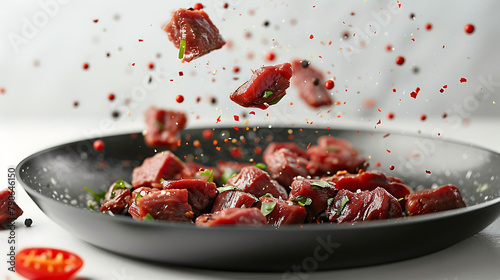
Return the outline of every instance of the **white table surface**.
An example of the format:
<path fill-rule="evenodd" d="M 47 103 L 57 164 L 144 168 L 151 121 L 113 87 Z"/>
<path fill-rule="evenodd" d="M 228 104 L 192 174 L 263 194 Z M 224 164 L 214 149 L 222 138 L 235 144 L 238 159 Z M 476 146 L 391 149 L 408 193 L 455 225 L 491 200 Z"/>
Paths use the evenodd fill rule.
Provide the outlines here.
<path fill-rule="evenodd" d="M 62 248 L 75 252 L 85 260 L 84 268 L 78 273 L 78 279 L 100 279 L 123 280 L 157 279 L 285 279 L 281 273 L 242 273 L 202 270 L 164 265 L 153 265 L 146 262 L 129 259 L 97 248 L 75 237 L 48 218 L 35 204 L 17 183 L 18 193 L 16 200 L 25 212 L 17 222 L 16 234 L 17 250 L 27 247 L 40 246 Z M 500 279 L 500 219 L 497 219 L 494 223 L 480 233 L 449 248 L 429 255 L 405 261 L 368 267 L 331 271 L 324 271 L 308 274 L 306 279 L 475 279 Z M 20 160 L 38 150 L 69 141 L 81 138 L 81 129 L 86 125 L 75 122 L 65 123 L 45 121 L 43 126 L 36 122 L 18 121 L 14 123 L 1 122 L 2 136 L 0 140 L 2 182 L 6 183 L 7 167 L 18 164 Z M 492 127 L 497 127 L 498 121 L 481 121 L 457 130 L 451 130 L 446 133 L 452 138 L 459 138 L 463 141 L 477 143 L 496 151 L 500 151 L 499 134 Z M 6 256 L 8 231 L 0 231 L 0 270 L 6 279 L 21 279 L 15 274 L 7 271 Z M 115 127 L 115 133 L 140 130 L 140 126 L 132 127 L 126 125 Z M 34 220 L 31 228 L 24 227 L 24 221 L 27 217 Z M 420 125 L 422 132 L 426 130 L 425 126 Z"/>

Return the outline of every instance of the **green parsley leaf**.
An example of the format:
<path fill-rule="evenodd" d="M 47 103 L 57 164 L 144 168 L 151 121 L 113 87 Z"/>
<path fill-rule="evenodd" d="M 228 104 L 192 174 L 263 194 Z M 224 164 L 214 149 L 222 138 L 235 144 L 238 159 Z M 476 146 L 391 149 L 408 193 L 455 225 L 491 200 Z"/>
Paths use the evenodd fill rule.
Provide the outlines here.
<path fill-rule="evenodd" d="M 224 170 L 220 180 L 222 184 L 226 184 L 229 179 L 237 175 L 237 173 L 234 169 L 227 167 L 223 169 Z"/>
<path fill-rule="evenodd" d="M 267 169 L 267 166 L 265 164 L 261 163 L 258 163 L 254 165 L 256 167 L 264 171 L 268 170 Z"/>
<path fill-rule="evenodd" d="M 311 205 L 312 203 L 312 199 L 308 197 L 304 196 L 297 196 L 297 197 L 290 200 L 290 201 L 295 202 L 297 202 L 300 206 L 304 206 Z"/>
<path fill-rule="evenodd" d="M 87 187 L 84 187 L 85 190 L 89 192 L 93 196 L 95 201 L 98 203 L 100 203 L 100 200 L 104 198 L 107 192 L 108 191 L 103 191 L 98 193 L 94 192 L 94 191 Z"/>
<path fill-rule="evenodd" d="M 138 199 L 142 197 L 142 196 L 139 191 L 136 195 L 135 200 L 136 203 Z"/>
<path fill-rule="evenodd" d="M 339 208 L 337 210 L 337 215 L 340 216 L 342 211 L 345 206 L 349 201 L 349 198 L 347 196 L 343 196 L 345 197 L 342 197 L 341 204 Z"/>
<path fill-rule="evenodd" d="M 218 192 L 221 193 L 227 191 L 236 190 L 237 188 L 233 186 L 223 186 L 225 187 L 221 187 L 217 188 Z"/>
<path fill-rule="evenodd" d="M 330 206 L 333 204 L 334 198 L 332 197 L 333 198 L 329 198 L 327 201 L 327 205 Z"/>
<path fill-rule="evenodd" d="M 261 211 L 264 216 L 266 216 L 271 213 L 274 209 L 276 205 L 276 202 L 263 202 L 261 206 Z"/>
<path fill-rule="evenodd" d="M 281 100 L 284 96 L 284 95 L 282 96 L 281 97 L 269 102 L 266 102 L 270 105 L 274 105 L 281 101 Z"/>
<path fill-rule="evenodd" d="M 319 190 L 323 188 L 333 188 L 333 185 L 326 181 L 314 181 L 316 182 L 312 182 L 311 185 L 312 189 L 317 190 Z"/>
<path fill-rule="evenodd" d="M 185 39 L 181 39 L 180 41 L 179 48 L 179 52 L 178 56 L 180 60 L 181 59 L 183 58 L 186 46 L 186 41 Z"/>
<path fill-rule="evenodd" d="M 88 204 L 89 210 L 94 211 L 94 207 L 93 207 L 92 203 L 90 203 Z"/>
<path fill-rule="evenodd" d="M 269 90 L 265 90 L 263 93 L 262 97 L 264 98 L 268 98 L 270 96 L 274 94 L 275 93 Z"/>
<path fill-rule="evenodd" d="M 211 170 L 205 170 L 199 174 L 202 176 L 208 176 L 207 180 L 205 181 L 209 182 L 213 182 L 213 169 L 209 169 Z"/>
<path fill-rule="evenodd" d="M 131 190 L 133 189 L 132 185 L 131 185 L 123 180 L 119 180 L 117 181 L 116 181 L 114 186 L 112 190 L 112 192 L 110 196 L 111 199 L 114 198 L 115 195 L 114 190 L 119 189 L 127 189 Z"/>
<path fill-rule="evenodd" d="M 153 216 L 149 213 L 147 213 L 147 215 L 145 217 L 143 221 L 153 221 L 155 220 Z"/>
<path fill-rule="evenodd" d="M 163 123 L 157 120 L 155 120 L 155 124 L 159 129 L 163 131 L 164 129 L 165 131 L 165 127 Z"/>

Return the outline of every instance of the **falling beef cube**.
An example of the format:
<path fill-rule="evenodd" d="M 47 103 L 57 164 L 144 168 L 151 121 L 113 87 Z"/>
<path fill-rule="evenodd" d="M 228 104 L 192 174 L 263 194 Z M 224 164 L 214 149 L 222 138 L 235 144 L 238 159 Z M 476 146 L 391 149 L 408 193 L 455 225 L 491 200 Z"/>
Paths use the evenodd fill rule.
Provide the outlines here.
<path fill-rule="evenodd" d="M 344 189 L 339 191 L 326 211 L 328 217 L 330 222 L 345 223 L 352 223 L 362 221 L 386 219 L 402 217 L 402 209 L 399 203 L 395 197 L 388 193 L 385 189 L 378 187 L 371 191 L 352 192 Z"/>
<path fill-rule="evenodd" d="M 411 193 L 411 189 L 404 184 L 403 181 L 395 177 L 389 176 L 378 170 L 361 171 L 357 174 L 350 174 L 346 172 L 339 172 L 335 175 L 325 180 L 329 181 L 334 184 L 337 189 L 345 189 L 355 193 L 358 189 L 364 191 L 371 191 L 378 187 L 384 188 L 386 190 L 393 196 L 400 201 L 401 206 L 403 207 L 406 201 L 406 197 Z"/>
<path fill-rule="evenodd" d="M 270 153 L 264 153 L 263 160 L 267 167 L 273 179 L 279 182 L 281 185 L 289 187 L 293 181 L 296 176 L 300 176 L 305 177 L 309 175 L 308 168 L 309 161 L 298 154 L 286 148 L 282 148 Z"/>
<path fill-rule="evenodd" d="M 277 182 L 270 177 L 268 173 L 256 167 L 252 166 L 248 166 L 243 168 L 239 174 L 233 177 L 228 180 L 225 186 L 232 186 L 242 191 L 247 192 L 259 197 L 268 193 L 277 198 L 287 199 L 288 195 L 286 189 Z"/>
<path fill-rule="evenodd" d="M 153 192 L 160 192 L 161 190 L 157 188 L 141 187 L 134 190 L 131 195 L 130 205 L 128 211 L 128 212 L 135 220 L 142 221 L 143 219 L 139 212 L 139 208 L 138 208 L 136 203 L 139 198 L 147 195 Z"/>
<path fill-rule="evenodd" d="M 169 110 L 159 109 L 152 106 L 147 110 L 145 118 L 146 124 L 146 133 L 144 137 L 145 143 L 149 146 L 164 146 L 172 149 L 176 149 L 179 139 L 179 133 L 186 125 L 187 119 L 185 113 Z"/>
<path fill-rule="evenodd" d="M 254 195 L 244 192 L 236 190 L 227 190 L 229 191 L 224 191 L 218 194 L 218 196 L 216 197 L 212 207 L 211 212 L 217 212 L 223 210 L 227 208 L 249 208 L 253 206 L 258 200 Z"/>
<path fill-rule="evenodd" d="M 446 185 L 436 189 L 429 189 L 418 191 L 408 196 L 406 203 L 406 207 L 407 214 L 411 216 L 431 213 L 453 209 L 462 208 L 466 206 L 464 201 L 458 188 L 452 185 Z"/>
<path fill-rule="evenodd" d="M 131 192 L 132 186 L 125 182 L 120 180 L 112 184 L 106 194 L 105 199 L 103 203 L 100 208 L 100 212 L 107 211 L 118 214 L 124 211 L 128 211 L 128 207 L 130 206 L 131 202 Z"/>
<path fill-rule="evenodd" d="M 307 151 L 310 163 L 309 168 L 310 175 L 315 176 L 322 176 L 335 174 L 338 171 L 345 170 L 350 173 L 356 173 L 360 169 L 365 169 L 368 165 L 366 159 L 357 153 L 352 146 L 350 142 L 344 139 L 337 138 L 330 136 L 321 136 L 319 139 L 319 145 L 312 146 Z"/>
<path fill-rule="evenodd" d="M 334 185 L 327 182 L 319 180 L 302 179 L 293 181 L 289 198 L 289 201 L 300 201 L 304 199 L 309 202 L 305 206 L 307 213 L 307 218 L 308 222 L 311 222 L 318 218 L 319 214 L 325 211 L 328 206 L 328 199 L 335 196 L 338 190 L 334 186 Z M 309 197 L 310 201 L 307 200 Z"/>
<path fill-rule="evenodd" d="M 8 224 L 14 221 L 24 213 L 19 206 L 15 202 L 13 194 L 9 189 L 5 189 L 0 192 L 0 229 L 7 228 Z"/>
<path fill-rule="evenodd" d="M 192 208 L 188 203 L 188 191 L 185 189 L 170 189 L 150 193 L 137 199 L 136 203 L 140 213 L 141 220 L 144 220 L 149 213 L 155 220 L 162 220 L 182 222 L 191 222 L 194 215 Z"/>
<path fill-rule="evenodd" d="M 212 182 L 208 182 L 196 179 L 183 179 L 179 180 L 166 180 L 162 182 L 163 188 L 164 190 L 173 189 L 186 189 L 189 194 L 188 198 L 188 202 L 191 206 L 195 215 L 199 215 L 203 210 L 210 206 L 217 193 L 217 186 Z"/>
<path fill-rule="evenodd" d="M 322 72 L 312 66 L 304 60 L 302 61 L 297 59 L 292 62 L 293 77 L 291 78 L 293 85 L 297 88 L 300 98 L 302 99 L 310 106 L 315 108 L 323 106 L 329 106 L 333 104 L 333 98 L 324 86 L 325 80 Z"/>
<path fill-rule="evenodd" d="M 195 224 L 198 226 L 203 226 L 208 227 L 230 225 L 253 225 L 262 226 L 266 225 L 267 221 L 266 217 L 263 215 L 259 209 L 252 207 L 254 208 L 228 208 L 218 212 L 205 214 L 202 215 L 197 218 Z"/>
<path fill-rule="evenodd" d="M 225 42 L 219 33 L 219 31 L 209 18 L 207 14 L 202 10 L 195 10 L 179 9 L 171 13 L 172 17 L 169 23 L 164 28 L 168 35 L 168 39 L 173 42 L 176 48 L 184 48 L 183 57 L 181 49 L 180 59 L 181 57 L 183 62 L 189 62 L 198 57 L 206 54 L 214 50 L 222 48 L 224 46 Z"/>
<path fill-rule="evenodd" d="M 260 209 L 260 208 L 263 203 L 267 203 L 274 204 L 274 208 L 270 213 L 266 215 L 267 223 L 275 227 L 279 227 L 283 225 L 296 224 L 301 224 L 305 222 L 307 216 L 307 212 L 305 207 L 301 206 L 290 201 L 286 201 L 279 199 L 271 197 L 261 197 L 259 202 L 256 208 Z"/>
<path fill-rule="evenodd" d="M 143 186 L 160 188 L 164 187 L 160 183 L 161 179 L 168 180 L 177 178 L 181 172 L 187 169 L 181 160 L 175 156 L 171 151 L 166 151 L 155 154 L 157 155 L 145 159 L 142 165 L 134 168 L 132 175 L 132 184 L 135 189 Z"/>
<path fill-rule="evenodd" d="M 230 95 L 230 99 L 236 103 L 244 107 L 253 107 L 262 109 L 266 109 L 271 105 L 273 105 L 280 101 L 282 97 L 286 94 L 286 90 L 290 84 L 290 79 L 292 75 L 291 63 L 284 63 L 273 66 L 265 66 L 255 70 L 249 80 L 246 82 Z"/>

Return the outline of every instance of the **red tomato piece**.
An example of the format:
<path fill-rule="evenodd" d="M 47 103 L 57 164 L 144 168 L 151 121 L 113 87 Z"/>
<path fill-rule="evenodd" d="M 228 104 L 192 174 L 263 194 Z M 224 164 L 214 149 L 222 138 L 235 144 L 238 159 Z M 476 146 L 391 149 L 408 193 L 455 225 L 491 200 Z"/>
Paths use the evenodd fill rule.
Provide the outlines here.
<path fill-rule="evenodd" d="M 17 273 L 28 279 L 45 280 L 63 280 L 68 279 L 74 275 L 83 265 L 83 260 L 75 254 L 64 250 L 49 248 L 27 248 L 20 251 L 16 255 L 16 269 Z"/>

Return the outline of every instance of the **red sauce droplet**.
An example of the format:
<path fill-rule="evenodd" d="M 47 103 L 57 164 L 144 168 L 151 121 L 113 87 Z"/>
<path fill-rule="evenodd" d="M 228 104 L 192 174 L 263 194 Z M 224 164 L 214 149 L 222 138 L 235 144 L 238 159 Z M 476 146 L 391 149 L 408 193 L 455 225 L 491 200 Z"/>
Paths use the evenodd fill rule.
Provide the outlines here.
<path fill-rule="evenodd" d="M 228 3 L 224 3 L 223 8 L 227 9 L 229 6 L 229 4 Z"/>
<path fill-rule="evenodd" d="M 4 88 L 0 88 L 0 93 L 3 94 L 5 93 L 5 89 Z"/>
<path fill-rule="evenodd" d="M 325 88 L 329 90 L 333 88 L 334 86 L 334 81 L 332 80 L 327 80 L 325 83 Z"/>
<path fill-rule="evenodd" d="M 238 73 L 240 70 L 240 68 L 236 66 L 235 67 L 234 66 L 232 70 L 234 73 Z"/>
<path fill-rule="evenodd" d="M 393 87 L 392 92 L 396 92 L 396 89 L 394 88 Z"/>
<path fill-rule="evenodd" d="M 203 9 L 203 5 L 200 3 L 196 3 L 193 8 L 195 10 L 199 10 Z"/>
<path fill-rule="evenodd" d="M 397 57 L 396 57 L 395 61 L 397 65 L 401 65 L 404 64 L 405 60 L 404 57 L 400 56 L 399 56 Z"/>
<path fill-rule="evenodd" d="M 237 115 L 235 115 L 233 116 L 235 121 L 239 121 L 239 116 Z"/>
<path fill-rule="evenodd" d="M 108 100 L 113 101 L 115 99 L 115 95 L 113 93 L 109 93 L 111 94 L 108 94 Z"/>
<path fill-rule="evenodd" d="M 470 24 L 466 24 L 464 27 L 464 31 L 469 34 L 473 33 L 475 29 L 474 25 Z"/>
<path fill-rule="evenodd" d="M 177 95 L 176 98 L 176 102 L 181 103 L 185 100 L 184 99 L 183 95 Z"/>
<path fill-rule="evenodd" d="M 82 67 L 83 67 L 84 70 L 87 70 L 89 68 L 89 64 L 88 63 L 84 63 Z"/>
<path fill-rule="evenodd" d="M 420 116 L 420 120 L 425 121 L 427 117 L 425 114 L 423 114 Z"/>
<path fill-rule="evenodd" d="M 255 115 L 255 111 L 250 111 L 249 114 L 254 115 Z"/>
<path fill-rule="evenodd" d="M 275 55 L 274 52 L 270 51 L 266 56 L 265 58 L 267 59 L 265 60 L 272 61 L 275 59 Z"/>
<path fill-rule="evenodd" d="M 394 117 L 394 113 L 390 112 L 387 114 L 387 118 L 389 119 L 393 119 Z"/>
<path fill-rule="evenodd" d="M 380 167 L 381 166 L 381 162 L 377 161 L 375 163 L 375 167 Z"/>
<path fill-rule="evenodd" d="M 390 171 L 391 170 L 394 170 L 395 166 L 394 168 L 394 165 L 393 165 L 389 166 Z"/>
<path fill-rule="evenodd" d="M 151 61 L 148 65 L 149 70 L 150 69 L 154 69 L 154 65 Z"/>
<path fill-rule="evenodd" d="M 426 31 L 427 30 L 431 30 L 432 28 L 432 24 L 431 23 L 427 23 L 425 26 Z"/>
<path fill-rule="evenodd" d="M 93 142 L 93 147 L 96 151 L 100 151 L 104 149 L 104 145 L 105 146 L 103 141 L 101 140 L 97 140 Z"/>
<path fill-rule="evenodd" d="M 431 174 L 431 171 L 428 170 L 424 171 L 428 174 Z"/>
<path fill-rule="evenodd" d="M 312 34 L 308 37 L 311 39 L 315 38 L 314 37 L 314 35 Z"/>
<path fill-rule="evenodd" d="M 466 78 L 462 78 L 461 77 L 460 82 L 463 83 L 467 82 L 467 79 Z"/>
<path fill-rule="evenodd" d="M 197 97 L 196 99 L 196 103 L 199 103 L 201 101 L 201 97 Z"/>
<path fill-rule="evenodd" d="M 203 138 L 208 140 L 209 138 L 210 140 L 213 136 L 213 131 L 210 129 L 205 129 L 204 131 L 203 129 L 202 136 Z"/>
<path fill-rule="evenodd" d="M 420 91 L 420 89 L 418 86 L 415 91 L 411 92 L 410 95 L 412 98 L 416 99 L 417 96 Z"/>
<path fill-rule="evenodd" d="M 446 118 L 447 117 L 447 113 L 443 113 L 442 116 L 442 118 Z"/>
<path fill-rule="evenodd" d="M 388 44 L 386 47 L 386 51 L 391 52 L 393 49 L 392 45 Z"/>
<path fill-rule="evenodd" d="M 179 71 L 178 75 L 179 73 L 179 76 L 183 76 L 183 74 L 184 76 L 183 71 Z"/>
<path fill-rule="evenodd" d="M 74 107 L 78 107 L 79 106 L 79 102 L 78 101 L 74 101 L 73 104 Z"/>

